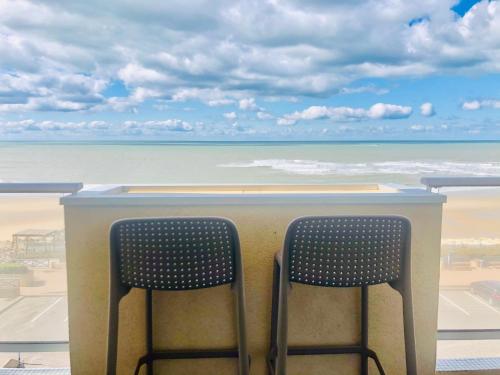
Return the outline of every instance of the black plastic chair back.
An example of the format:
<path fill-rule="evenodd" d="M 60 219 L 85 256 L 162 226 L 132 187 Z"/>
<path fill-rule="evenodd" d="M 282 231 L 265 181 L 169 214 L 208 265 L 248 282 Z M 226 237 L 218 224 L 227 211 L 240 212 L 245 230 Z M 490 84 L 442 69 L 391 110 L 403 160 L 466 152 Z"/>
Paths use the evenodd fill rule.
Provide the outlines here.
<path fill-rule="evenodd" d="M 157 290 L 183 290 L 207 288 L 234 282 L 235 266 L 236 237 L 231 223 L 225 219 L 217 218 L 162 218 L 160 219 L 131 219 L 118 222 L 113 225 L 111 236 L 111 247 L 116 252 L 118 259 L 120 279 L 123 286 L 127 287 Z"/>
<path fill-rule="evenodd" d="M 243 269 L 238 234 L 235 226 L 229 219 L 213 217 L 171 217 L 167 218 L 139 218 L 119 220 L 112 225 L 110 233 L 110 294 L 108 338 L 107 375 L 116 375 L 117 366 L 120 301 L 134 288 L 146 289 L 146 354 L 139 358 L 134 374 L 138 375 L 143 365 L 147 365 L 147 375 L 153 375 L 153 362 L 157 360 L 224 358 L 234 358 L 238 360 L 238 375 L 249 375 L 249 361 L 246 332 L 246 316 Z M 216 287 L 225 284 L 232 284 L 236 314 L 236 327 L 238 343 L 237 348 L 217 349 L 153 350 L 153 292 L 178 291 Z"/>
<path fill-rule="evenodd" d="M 333 217 L 308 217 L 297 219 L 290 225 L 287 235 L 287 248 L 289 260 L 289 281 L 306 284 L 336 287 L 357 287 L 391 282 L 399 279 L 402 271 L 402 263 L 407 250 L 407 241 L 409 233 L 409 224 L 406 219 L 398 217 L 379 217 L 373 216 L 361 217 L 341 216 Z"/>
<path fill-rule="evenodd" d="M 296 219 L 288 227 L 283 250 L 275 259 L 272 300 L 270 348 L 268 356 L 269 375 L 286 375 L 287 357 L 291 355 L 333 355 L 356 354 L 360 355 L 360 375 L 368 375 L 368 358 L 373 359 L 380 374 L 386 374 L 375 351 L 370 349 L 368 343 L 368 289 L 370 285 L 386 283 L 399 292 L 403 301 L 403 316 L 406 362 L 406 375 L 417 375 L 411 284 L 411 225 L 407 218 L 395 216 L 310 216 Z M 289 285 L 293 282 L 324 287 L 359 287 L 361 291 L 361 343 L 345 346 L 341 345 L 296 347 L 288 347 L 288 303 Z"/>

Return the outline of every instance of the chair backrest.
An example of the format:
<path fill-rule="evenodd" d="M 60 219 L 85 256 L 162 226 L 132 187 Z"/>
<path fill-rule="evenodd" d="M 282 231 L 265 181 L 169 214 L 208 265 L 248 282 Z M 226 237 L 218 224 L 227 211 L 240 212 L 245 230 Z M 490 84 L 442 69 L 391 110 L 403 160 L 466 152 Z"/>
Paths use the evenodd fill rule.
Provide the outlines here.
<path fill-rule="evenodd" d="M 234 282 L 235 276 L 235 258 L 239 252 L 239 242 L 237 232 L 233 223 L 227 219 L 208 217 L 194 217 L 192 218 L 164 218 L 130 219 L 121 220 L 114 223 L 111 228 L 111 250 L 115 259 L 117 272 L 121 285 L 128 288 L 138 288 L 156 290 L 180 290 L 199 289 L 211 287 Z"/>
<path fill-rule="evenodd" d="M 289 281 L 306 284 L 334 287 L 357 287 L 396 281 L 403 276 L 405 256 L 409 256 L 410 223 L 406 218 L 391 216 L 331 216 L 327 217 L 305 217 L 297 219 L 290 224 L 286 235 L 285 250 L 288 261 Z"/>

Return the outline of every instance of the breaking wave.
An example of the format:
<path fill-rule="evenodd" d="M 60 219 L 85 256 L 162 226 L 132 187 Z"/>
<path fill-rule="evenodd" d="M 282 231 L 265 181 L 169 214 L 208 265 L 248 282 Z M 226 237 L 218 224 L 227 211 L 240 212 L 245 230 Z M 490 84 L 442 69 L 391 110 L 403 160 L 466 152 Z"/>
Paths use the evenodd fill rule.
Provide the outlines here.
<path fill-rule="evenodd" d="M 343 175 L 348 176 L 390 174 L 401 175 L 420 175 L 429 174 L 483 176 L 494 176 L 500 174 L 500 162 L 469 162 L 435 161 L 392 161 L 357 163 L 341 163 L 312 160 L 268 159 L 262 160 L 255 160 L 248 162 L 241 162 L 221 164 L 217 167 L 230 168 L 265 168 L 284 172 L 288 174 L 303 175 Z"/>

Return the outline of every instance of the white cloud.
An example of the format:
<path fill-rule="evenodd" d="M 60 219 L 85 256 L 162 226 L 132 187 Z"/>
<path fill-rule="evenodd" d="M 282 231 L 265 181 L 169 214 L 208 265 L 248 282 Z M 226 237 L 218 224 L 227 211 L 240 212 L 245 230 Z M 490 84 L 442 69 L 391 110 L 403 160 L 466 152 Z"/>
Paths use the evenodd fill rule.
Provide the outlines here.
<path fill-rule="evenodd" d="M 500 109 L 500 100 L 475 100 L 471 101 L 467 101 L 462 104 L 462 109 L 471 111 L 476 110 L 482 109 L 483 108 Z"/>
<path fill-rule="evenodd" d="M 229 120 L 233 120 L 237 118 L 237 114 L 234 112 L 228 112 L 223 114 L 224 117 Z"/>
<path fill-rule="evenodd" d="M 374 119 L 391 119 L 406 118 L 410 116 L 412 112 L 412 108 L 408 106 L 402 106 L 398 105 L 381 103 L 378 103 L 371 106 L 368 112 L 368 117 Z"/>
<path fill-rule="evenodd" d="M 244 98 L 239 101 L 239 108 L 243 110 L 254 110 L 258 109 L 258 108 L 255 102 L 255 98 Z"/>
<path fill-rule="evenodd" d="M 49 120 L 39 121 L 28 119 L 29 120 L 9 121 L 0 121 L 0 133 L 7 134 L 13 133 L 34 132 L 57 132 L 69 130 L 72 131 L 84 129 L 90 126 L 87 122 L 65 122 Z"/>
<path fill-rule="evenodd" d="M 111 97 L 104 100 L 103 103 L 95 105 L 91 109 L 98 112 L 107 111 L 111 110 L 112 111 L 121 112 L 130 111 L 135 113 L 138 111 L 137 107 L 146 100 L 151 99 L 157 99 L 156 104 L 153 106 L 158 110 L 165 110 L 167 107 L 163 98 L 164 96 L 163 92 L 159 90 L 141 87 L 136 87 L 129 96 L 123 97 Z"/>
<path fill-rule="evenodd" d="M 129 63 L 122 69 L 118 70 L 117 75 L 125 84 L 129 85 L 151 83 L 156 84 L 165 82 L 169 82 L 171 79 L 164 74 L 152 69 L 146 68 L 138 64 L 134 63 Z"/>
<path fill-rule="evenodd" d="M 420 107 L 420 112 L 422 116 L 429 117 L 435 115 L 435 110 L 433 104 L 429 102 L 425 102 L 427 103 L 423 103 Z"/>
<path fill-rule="evenodd" d="M 382 103 L 376 103 L 367 110 L 362 108 L 342 107 L 311 106 L 304 110 L 285 115 L 277 120 L 278 125 L 292 125 L 301 120 L 307 120 L 330 119 L 339 121 L 354 120 L 383 119 L 397 119 L 406 118 L 410 116 L 412 112 L 412 108 L 408 106 L 404 106 Z"/>
<path fill-rule="evenodd" d="M 55 97 L 51 96 L 52 97 L 38 98 L 29 98 L 26 103 L 14 103 L 0 104 L 0 112 L 15 112 L 38 111 L 59 111 L 63 112 L 80 111 L 84 110 L 88 108 L 84 103 L 74 102 L 75 101 L 60 100 Z"/>
<path fill-rule="evenodd" d="M 479 101 L 475 100 L 474 101 L 470 101 L 466 102 L 463 103 L 462 108 L 465 110 L 477 110 L 481 108 L 481 104 Z"/>
<path fill-rule="evenodd" d="M 218 88 L 210 89 L 186 88 L 183 88 L 176 91 L 172 96 L 172 100 L 175 102 L 184 102 L 190 100 L 199 100 L 212 107 L 229 105 L 235 103 L 235 99 L 229 96 L 230 94 L 222 91 Z"/>
<path fill-rule="evenodd" d="M 285 126 L 294 125 L 298 120 L 294 117 L 288 116 L 284 116 L 286 117 L 278 118 L 277 120 L 277 124 L 281 126 Z"/>
<path fill-rule="evenodd" d="M 71 74 L 50 70 L 45 72 L 14 74 L 8 73 L 0 74 L 0 112 L 41 111 L 78 111 L 90 109 L 103 102 L 104 98 L 100 92 L 105 89 L 107 83 L 104 79 L 93 78 L 79 73 Z"/>
<path fill-rule="evenodd" d="M 132 93 L 130 96 L 131 99 L 138 102 L 142 102 L 145 100 L 152 98 L 158 98 L 163 96 L 164 95 L 161 90 L 151 89 L 152 88 L 137 87 Z"/>
<path fill-rule="evenodd" d="M 368 86 L 347 87 L 341 88 L 339 92 L 341 94 L 353 94 L 370 93 L 378 95 L 383 95 L 389 93 L 389 89 L 383 88 L 379 88 L 373 85 L 366 85 Z"/>
<path fill-rule="evenodd" d="M 434 130 L 436 128 L 432 125 L 428 125 L 416 124 L 409 127 L 409 129 L 413 132 L 426 132 Z M 446 130 L 446 127 L 440 126 L 441 130 Z"/>
<path fill-rule="evenodd" d="M 500 2 L 482 0 L 463 17 L 458 17 L 450 9 L 457 0 L 396 1 L 392 0 L 368 1 L 219 1 L 198 0 L 189 4 L 178 1 L 123 2 L 109 0 L 103 13 L 101 3 L 95 0 L 82 2 L 38 0 L 2 0 L 0 4 L 0 72 L 9 72 L 13 81 L 8 85 L 1 84 L 0 104 L 3 111 L 36 110 L 94 110 L 96 105 L 109 110 L 120 110 L 124 107 L 133 108 L 149 98 L 171 98 L 176 101 L 199 100 L 210 106 L 238 104 L 243 100 L 243 109 L 259 110 L 255 102 L 271 98 L 328 95 L 339 93 L 372 92 L 377 94 L 377 88 L 349 87 L 353 81 L 374 77 L 412 77 L 430 74 L 495 73 L 500 73 Z M 108 82 L 123 81 L 133 98 L 112 100 L 107 108 L 103 96 Z M 423 18 L 422 22 L 409 26 L 409 20 Z M 75 96 L 72 86 L 86 89 Z M 44 106 L 41 97 L 53 104 Z"/>
<path fill-rule="evenodd" d="M 148 135 L 161 134 L 167 132 L 191 132 L 195 130 L 195 126 L 185 121 L 178 119 L 172 119 L 149 121 L 127 121 L 120 123 L 99 120 L 75 122 L 56 121 L 52 120 L 37 121 L 32 119 L 12 121 L 0 121 L 0 134 L 13 134 L 39 132 L 44 132 L 50 135 L 51 134 L 63 132 L 71 132 L 71 134 L 90 135 L 100 134 L 107 135 L 115 135 L 138 134 Z"/>
<path fill-rule="evenodd" d="M 160 120 L 137 122 L 139 121 L 129 121 L 124 124 L 129 128 L 134 127 L 138 127 L 144 130 L 163 131 L 172 131 L 189 132 L 193 131 L 193 126 L 189 123 L 185 121 L 178 119 L 169 119 L 165 120 Z"/>
<path fill-rule="evenodd" d="M 273 119 L 274 117 L 273 115 L 267 112 L 262 111 L 258 111 L 256 115 L 259 120 L 266 120 Z"/>

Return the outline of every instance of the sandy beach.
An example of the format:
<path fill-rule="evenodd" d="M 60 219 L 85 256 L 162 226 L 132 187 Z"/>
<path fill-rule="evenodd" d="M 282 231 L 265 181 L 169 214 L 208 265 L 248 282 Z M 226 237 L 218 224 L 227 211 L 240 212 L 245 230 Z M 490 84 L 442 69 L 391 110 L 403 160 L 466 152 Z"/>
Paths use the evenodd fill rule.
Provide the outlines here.
<path fill-rule="evenodd" d="M 443 216 L 443 239 L 461 239 L 500 238 L 500 189 L 490 189 L 484 190 L 476 189 L 472 191 L 443 191 L 442 193 L 447 195 L 449 201 L 444 205 Z M 30 197 L 14 196 L 0 196 L 0 241 L 6 241 L 11 239 L 13 233 L 27 229 L 64 229 L 63 207 L 59 205 L 59 196 Z"/>
<path fill-rule="evenodd" d="M 448 202 L 444 205 L 443 216 L 443 238 L 500 238 L 500 189 L 475 189 L 468 191 L 454 191 L 450 192 L 444 191 L 442 192 L 448 196 Z"/>
<path fill-rule="evenodd" d="M 473 255 L 475 251 L 479 253 L 487 247 L 490 255 L 500 255 L 500 189 L 476 189 L 468 191 L 441 191 L 449 198 L 443 209 L 443 251 L 466 250 Z M 5 249 L 10 248 L 10 241 L 14 233 L 28 229 L 40 229 L 59 230 L 64 228 L 63 208 L 59 203 L 59 196 L 12 196 L 2 195 L 0 199 L 0 244 Z M 472 267 L 461 269 L 443 267 L 441 271 L 441 286 L 467 286 L 473 281 L 489 279 L 499 279 L 497 267 L 478 268 L 476 262 L 471 260 Z M 46 287 L 55 283 L 46 282 Z M 58 288 L 49 287 L 53 291 Z M 33 290 L 28 294 L 33 294 Z"/>
<path fill-rule="evenodd" d="M 63 208 L 59 204 L 59 196 L 50 196 L 34 197 L 7 195 L 0 195 L 0 241 L 6 241 L 11 240 L 13 234 L 19 231 L 27 229 L 53 229 L 58 230 L 64 228 Z"/>

